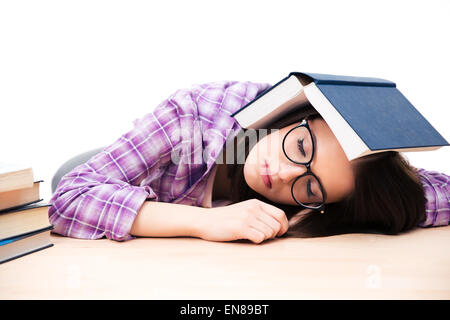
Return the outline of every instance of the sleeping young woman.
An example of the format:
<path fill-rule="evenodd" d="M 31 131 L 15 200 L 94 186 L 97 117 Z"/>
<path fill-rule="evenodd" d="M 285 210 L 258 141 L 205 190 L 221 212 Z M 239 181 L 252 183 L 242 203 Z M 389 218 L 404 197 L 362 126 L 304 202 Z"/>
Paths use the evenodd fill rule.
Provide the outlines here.
<path fill-rule="evenodd" d="M 73 169 L 62 178 L 50 201 L 49 218 L 54 227 L 54 232 L 71 237 L 89 239 L 107 238 L 120 241 L 141 237 L 167 237 L 188 236 L 213 241 L 229 241 L 245 239 L 255 243 L 281 236 L 312 237 L 354 232 L 372 232 L 395 234 L 417 227 L 447 225 L 450 217 L 448 176 L 441 173 L 413 168 L 399 152 L 384 152 L 349 161 L 339 143 L 325 121 L 311 108 L 284 116 L 268 126 L 272 130 L 243 130 L 230 115 L 252 100 L 271 85 L 251 82 L 219 81 L 178 90 L 154 109 L 154 111 L 135 121 L 134 128 L 86 162 Z"/>

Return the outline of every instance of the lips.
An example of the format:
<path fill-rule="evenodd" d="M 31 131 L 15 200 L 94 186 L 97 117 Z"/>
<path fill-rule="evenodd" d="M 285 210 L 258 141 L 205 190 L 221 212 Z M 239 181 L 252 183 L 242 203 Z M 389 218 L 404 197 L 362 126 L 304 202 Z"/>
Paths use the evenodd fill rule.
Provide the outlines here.
<path fill-rule="evenodd" d="M 268 165 L 266 161 L 264 161 L 264 163 L 261 167 L 261 177 L 264 184 L 267 188 L 271 189 L 272 187 L 272 181 L 270 177 L 270 170 Z"/>

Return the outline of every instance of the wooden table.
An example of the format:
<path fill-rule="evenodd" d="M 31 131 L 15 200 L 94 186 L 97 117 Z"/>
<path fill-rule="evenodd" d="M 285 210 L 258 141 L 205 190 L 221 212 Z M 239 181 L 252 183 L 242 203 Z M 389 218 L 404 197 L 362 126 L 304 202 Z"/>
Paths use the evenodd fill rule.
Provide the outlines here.
<path fill-rule="evenodd" d="M 109 240 L 79 240 L 52 235 L 53 247 L 0 265 L 0 299 L 7 299 L 277 299 L 450 299 L 450 231 L 450 227 L 420 229 L 398 236 L 367 234 L 350 234 L 330 237 L 310 239 L 285 238 L 268 241 L 258 245 L 243 241 L 224 243 L 206 241 L 194 238 L 143 238 L 125 242 L 116 242 Z"/>

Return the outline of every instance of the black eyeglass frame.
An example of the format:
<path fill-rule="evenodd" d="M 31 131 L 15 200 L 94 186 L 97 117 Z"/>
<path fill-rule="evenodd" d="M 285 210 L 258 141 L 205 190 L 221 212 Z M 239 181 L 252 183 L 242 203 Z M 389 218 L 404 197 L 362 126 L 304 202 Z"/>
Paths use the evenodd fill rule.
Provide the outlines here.
<path fill-rule="evenodd" d="M 313 136 L 310 128 L 308 123 L 308 119 L 306 118 L 298 125 L 288 131 L 285 135 L 282 141 L 282 149 L 285 156 L 288 160 L 296 164 L 302 165 L 306 166 L 307 170 L 305 173 L 297 177 L 293 182 L 291 186 L 291 193 L 292 197 L 297 204 L 303 207 L 308 209 L 317 210 L 323 213 L 325 209 L 326 195 L 325 191 L 320 180 L 311 170 L 310 165 L 314 158 L 315 150 L 315 144 Z M 299 128 L 304 127 L 307 129 L 312 141 L 312 152 L 311 159 L 307 162 L 299 162 L 291 159 L 287 154 L 285 148 L 285 141 L 288 135 L 294 130 Z M 312 176 L 318 181 L 320 189 L 322 193 L 323 197 L 323 201 L 321 205 L 317 207 L 309 206 L 301 203 L 295 198 L 294 193 L 294 186 L 297 181 L 303 177 L 307 176 L 310 175 Z"/>

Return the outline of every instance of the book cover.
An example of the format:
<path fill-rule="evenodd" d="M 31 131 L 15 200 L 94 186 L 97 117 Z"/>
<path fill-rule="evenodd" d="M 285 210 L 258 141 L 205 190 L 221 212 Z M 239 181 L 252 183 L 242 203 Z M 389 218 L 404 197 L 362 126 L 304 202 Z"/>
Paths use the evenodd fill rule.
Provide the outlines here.
<path fill-rule="evenodd" d="M 25 234 L 0 241 L 0 264 L 16 259 L 21 257 L 53 246 L 50 240 L 50 233 L 53 227 L 49 225 L 48 227 L 33 231 Z"/>
<path fill-rule="evenodd" d="M 33 204 L 0 213 L 0 241 L 19 236 L 48 227 L 51 225 L 48 218 L 48 211 L 49 203 L 35 203 Z"/>
<path fill-rule="evenodd" d="M 41 201 L 43 200 L 40 197 L 40 183 L 44 181 L 41 180 L 39 181 L 35 181 L 31 188 L 23 188 L 4 192 L 0 192 L 0 213 L 4 212 L 9 210 L 18 209 L 27 205 Z"/>
<path fill-rule="evenodd" d="M 448 145 L 448 143 L 397 88 L 395 83 L 384 79 L 339 76 L 312 74 L 307 74 L 315 83 L 317 87 L 338 112 L 341 116 L 372 151 L 391 149 L 400 149 L 441 146 Z M 302 73 L 293 72 L 294 75 Z"/>
<path fill-rule="evenodd" d="M 388 80 L 376 78 L 344 76 L 311 73 L 291 72 L 288 76 L 263 92 L 254 99 L 232 115 L 243 128 L 270 128 L 270 122 L 280 118 L 285 114 L 298 110 L 300 115 L 302 110 L 312 106 L 324 119 L 340 143 L 349 160 L 372 153 L 390 150 L 401 151 L 422 151 L 433 150 L 449 144 L 406 98 L 397 88 L 395 83 Z"/>
<path fill-rule="evenodd" d="M 31 167 L 23 165 L 0 162 L 0 192 L 2 192 L 24 188 L 29 188 L 33 186 L 34 179 L 33 178 L 33 171 Z"/>

